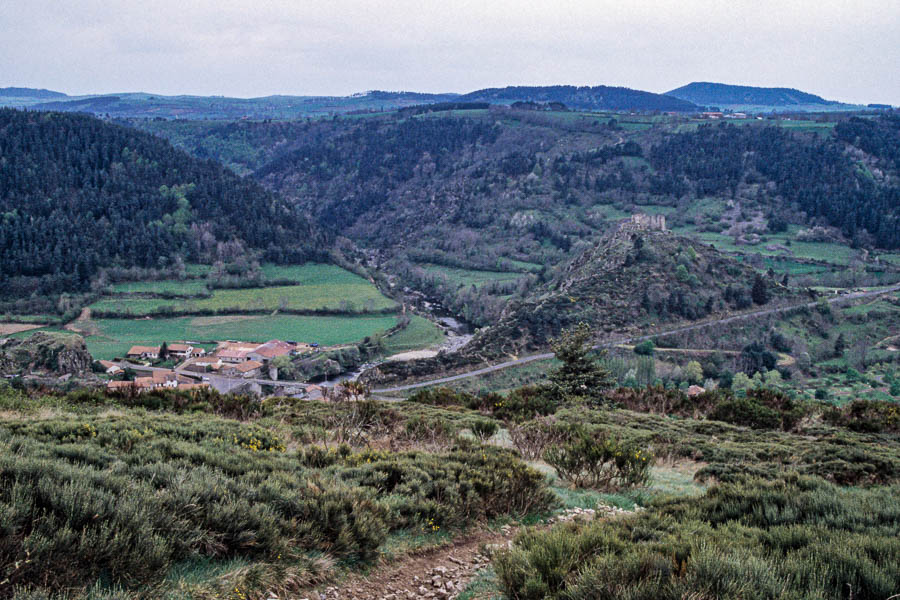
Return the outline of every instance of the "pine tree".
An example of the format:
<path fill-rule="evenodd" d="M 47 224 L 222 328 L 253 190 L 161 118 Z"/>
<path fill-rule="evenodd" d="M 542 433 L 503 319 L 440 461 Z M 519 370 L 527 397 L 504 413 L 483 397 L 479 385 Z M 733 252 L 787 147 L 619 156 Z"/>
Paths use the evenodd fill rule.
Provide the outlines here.
<path fill-rule="evenodd" d="M 580 400 L 599 406 L 605 402 L 604 392 L 615 384 L 610 373 L 598 363 L 597 356 L 592 356 L 592 350 L 589 343 L 591 332 L 589 326 L 583 322 L 563 332 L 560 337 L 552 341 L 551 345 L 557 359 L 563 363 L 559 368 L 552 371 L 549 375 L 548 392 L 560 403 L 569 403 Z"/>
<path fill-rule="evenodd" d="M 846 341 L 843 333 L 840 333 L 835 341 L 834 348 L 834 357 L 838 358 L 842 357 L 846 348 Z"/>
<path fill-rule="evenodd" d="M 755 277 L 751 293 L 751 296 L 754 303 L 758 305 L 765 305 L 769 300 L 769 295 L 767 285 L 765 280 L 761 275 L 757 274 Z"/>

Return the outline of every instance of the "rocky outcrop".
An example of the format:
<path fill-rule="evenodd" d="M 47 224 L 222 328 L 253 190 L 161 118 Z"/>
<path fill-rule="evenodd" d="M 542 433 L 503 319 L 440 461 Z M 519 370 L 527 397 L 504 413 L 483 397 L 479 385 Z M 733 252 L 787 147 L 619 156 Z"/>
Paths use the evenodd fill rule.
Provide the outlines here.
<path fill-rule="evenodd" d="M 38 332 L 25 339 L 17 339 L 9 338 L 0 340 L 0 373 L 7 375 L 20 375 L 34 372 L 58 374 L 81 375 L 89 373 L 91 369 L 92 358 L 87 349 L 83 338 L 77 335 L 48 332 Z"/>

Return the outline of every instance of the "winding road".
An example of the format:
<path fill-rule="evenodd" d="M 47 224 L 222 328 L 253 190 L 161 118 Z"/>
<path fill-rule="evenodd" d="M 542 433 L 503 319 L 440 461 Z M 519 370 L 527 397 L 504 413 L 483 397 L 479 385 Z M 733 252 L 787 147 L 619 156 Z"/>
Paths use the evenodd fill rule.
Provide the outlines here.
<path fill-rule="evenodd" d="M 753 318 L 795 310 L 799 308 L 814 308 L 820 300 L 808 302 L 741 313 L 680 327 L 634 337 L 629 337 L 606 341 L 596 344 L 593 348 L 604 349 L 625 343 L 634 343 L 654 338 L 693 331 L 716 325 L 720 325 Z M 504 362 L 455 375 L 409 384 L 371 390 L 373 394 L 387 394 L 447 383 L 490 373 L 504 369 L 523 365 L 535 361 L 553 358 L 554 353 L 549 352 L 525 356 Z M 825 299 L 826 303 L 833 304 L 900 291 L 900 284 L 895 284 L 890 286 L 869 290 L 848 293 Z"/>

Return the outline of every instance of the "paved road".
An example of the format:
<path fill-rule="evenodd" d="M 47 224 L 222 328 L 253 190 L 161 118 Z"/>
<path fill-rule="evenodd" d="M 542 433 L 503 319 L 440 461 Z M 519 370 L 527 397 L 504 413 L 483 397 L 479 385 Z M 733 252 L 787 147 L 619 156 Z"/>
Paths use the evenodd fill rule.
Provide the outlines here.
<path fill-rule="evenodd" d="M 737 321 L 790 311 L 803 307 L 814 308 L 819 300 L 809 302 L 748 312 L 644 335 L 605 341 L 594 346 L 595 349 L 604 349 L 625 343 L 634 343 L 650 339 L 697 330 L 716 325 L 728 324 Z M 376 394 L 384 394 L 398 392 L 452 382 L 526 364 L 530 362 L 552 358 L 555 355 L 551 352 L 526 356 L 459 374 L 410 384 L 371 390 Z M 833 304 L 851 300 L 900 291 L 900 283 L 891 286 L 865 291 L 853 292 L 824 299 L 829 303 Z"/>

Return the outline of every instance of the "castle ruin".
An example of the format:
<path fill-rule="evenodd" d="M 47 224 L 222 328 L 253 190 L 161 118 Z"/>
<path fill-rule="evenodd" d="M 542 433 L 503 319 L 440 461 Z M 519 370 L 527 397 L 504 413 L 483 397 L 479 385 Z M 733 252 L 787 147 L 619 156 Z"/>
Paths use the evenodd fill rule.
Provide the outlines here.
<path fill-rule="evenodd" d="M 640 213 L 636 213 L 631 216 L 630 220 L 623 222 L 620 227 L 622 229 L 637 231 L 666 231 L 665 215 L 659 214 L 655 215 L 651 215 Z"/>

